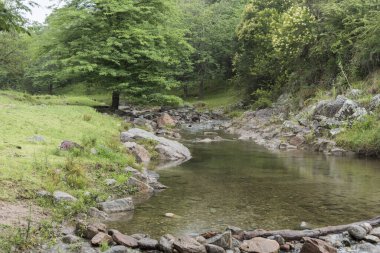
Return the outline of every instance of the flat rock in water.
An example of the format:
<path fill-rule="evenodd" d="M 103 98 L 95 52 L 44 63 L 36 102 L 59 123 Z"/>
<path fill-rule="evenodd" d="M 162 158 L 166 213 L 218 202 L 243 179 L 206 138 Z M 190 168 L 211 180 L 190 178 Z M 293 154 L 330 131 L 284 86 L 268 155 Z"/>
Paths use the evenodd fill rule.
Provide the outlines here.
<path fill-rule="evenodd" d="M 138 244 L 140 249 L 145 250 L 154 250 L 158 248 L 158 241 L 150 238 L 144 238 L 140 240 L 139 239 Z"/>
<path fill-rule="evenodd" d="M 105 233 L 101 232 L 100 232 L 94 236 L 91 240 L 91 244 L 95 246 L 98 246 L 104 244 L 110 244 L 108 243 L 112 242 L 112 237 Z"/>
<path fill-rule="evenodd" d="M 176 239 L 175 240 L 173 244 L 174 248 L 180 253 L 206 253 L 206 249 L 204 245 L 201 244 L 194 239 L 190 237 L 186 236 L 183 236 Z"/>
<path fill-rule="evenodd" d="M 260 237 L 256 237 L 250 240 L 246 240 L 241 244 L 240 249 L 245 252 L 252 253 L 275 253 L 279 252 L 280 248 L 280 245 L 276 241 Z"/>
<path fill-rule="evenodd" d="M 138 246 L 138 241 L 134 238 L 130 236 L 122 234 L 122 233 L 116 230 L 111 230 L 110 232 L 112 235 L 112 239 L 118 244 L 124 246 L 133 248 L 137 248 L 139 245 Z"/>
<path fill-rule="evenodd" d="M 364 237 L 364 240 L 368 242 L 373 243 L 375 244 L 380 242 L 380 238 L 376 236 L 372 235 L 368 235 Z"/>
<path fill-rule="evenodd" d="M 128 198 L 118 199 L 116 200 L 99 203 L 99 206 L 101 210 L 107 213 L 112 213 L 128 211 L 134 210 L 134 206 L 133 201 L 131 197 L 126 197 Z"/>
<path fill-rule="evenodd" d="M 211 244 L 207 244 L 205 245 L 207 252 L 208 253 L 226 253 L 226 252 L 223 248 L 216 245 Z"/>
<path fill-rule="evenodd" d="M 216 245 L 223 248 L 224 249 L 231 249 L 232 247 L 232 238 L 231 231 L 227 231 L 222 234 L 217 235 L 207 240 L 207 244 L 211 244 Z"/>
<path fill-rule="evenodd" d="M 305 242 L 301 249 L 300 253 L 337 253 L 337 249 L 332 246 L 328 243 L 319 239 L 311 238 L 306 237 L 305 239 L 304 237 Z"/>
<path fill-rule="evenodd" d="M 367 234 L 367 233 L 366 229 L 361 226 L 357 225 L 352 225 L 348 230 L 349 234 L 355 239 L 360 240 L 364 239 Z"/>
<path fill-rule="evenodd" d="M 73 202 L 77 201 L 77 199 L 71 195 L 65 192 L 59 191 L 55 191 L 53 194 L 53 198 L 54 196 L 55 201 L 60 202 L 64 201 Z"/>
<path fill-rule="evenodd" d="M 162 236 L 159 241 L 159 246 L 158 244 L 159 249 L 165 253 L 171 253 L 173 248 L 174 240 L 175 242 L 175 237 L 170 234 L 165 234 L 167 235 Z"/>

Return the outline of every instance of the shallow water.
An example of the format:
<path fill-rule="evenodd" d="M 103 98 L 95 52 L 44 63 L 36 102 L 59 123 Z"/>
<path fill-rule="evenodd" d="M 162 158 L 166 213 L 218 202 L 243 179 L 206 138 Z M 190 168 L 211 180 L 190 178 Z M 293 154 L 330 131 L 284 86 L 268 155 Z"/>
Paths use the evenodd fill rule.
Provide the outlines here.
<path fill-rule="evenodd" d="M 116 221 L 110 222 L 110 226 L 128 234 L 144 232 L 156 238 L 168 232 L 175 235 L 198 233 L 210 230 L 223 230 L 228 224 L 247 229 L 261 228 L 270 229 L 297 228 L 303 220 L 314 226 L 342 224 L 371 218 L 380 214 L 380 161 L 349 158 L 331 157 L 319 154 L 299 152 L 270 152 L 250 142 L 234 141 L 226 141 L 208 144 L 202 143 L 185 143 L 192 151 L 193 159 L 179 166 L 159 171 L 161 182 L 170 188 L 154 196 L 148 201 L 137 206 L 134 214 L 121 217 Z M 175 213 L 177 218 L 165 218 L 164 213 Z"/>

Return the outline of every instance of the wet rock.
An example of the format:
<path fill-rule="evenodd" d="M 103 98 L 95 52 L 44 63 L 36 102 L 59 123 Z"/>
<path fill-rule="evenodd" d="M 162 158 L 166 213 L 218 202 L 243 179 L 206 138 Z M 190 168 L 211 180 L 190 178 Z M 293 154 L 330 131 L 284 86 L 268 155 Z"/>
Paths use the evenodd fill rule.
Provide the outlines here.
<path fill-rule="evenodd" d="M 370 232 L 370 234 L 376 236 L 380 238 L 380 227 L 376 227 L 378 228 L 373 228 Z"/>
<path fill-rule="evenodd" d="M 364 244 L 359 244 L 352 247 L 353 252 L 362 253 L 380 253 L 380 246 L 377 245 L 376 247 L 375 245 L 368 243 L 362 243 Z"/>
<path fill-rule="evenodd" d="M 176 123 L 174 119 L 167 113 L 163 113 L 160 117 L 157 118 L 157 124 L 159 128 L 170 127 L 172 127 L 176 125 Z"/>
<path fill-rule="evenodd" d="M 232 247 L 232 236 L 231 231 L 227 231 L 223 233 L 215 236 L 207 240 L 207 244 L 211 244 L 216 245 L 225 249 L 231 249 Z"/>
<path fill-rule="evenodd" d="M 176 238 L 173 244 L 174 249 L 175 249 L 180 253 L 205 253 L 207 252 L 205 246 L 201 244 L 194 239 L 190 237 L 186 236 L 182 236 L 177 238 Z"/>
<path fill-rule="evenodd" d="M 140 193 L 150 193 L 154 192 L 154 188 L 149 185 L 149 184 L 139 180 L 138 179 L 134 177 L 130 177 L 127 182 L 128 186 L 133 186 L 137 188 Z"/>
<path fill-rule="evenodd" d="M 205 245 L 207 252 L 208 253 L 226 253 L 226 252 L 223 248 L 216 245 L 211 244 L 207 244 Z"/>
<path fill-rule="evenodd" d="M 139 248 L 143 250 L 154 250 L 158 248 L 158 241 L 150 238 L 144 238 L 140 240 L 139 239 L 138 244 Z"/>
<path fill-rule="evenodd" d="M 328 235 L 319 237 L 319 239 L 323 240 L 327 242 L 333 246 L 333 247 L 340 248 L 340 247 L 347 246 L 346 244 L 347 242 L 344 243 L 345 239 L 349 240 L 342 234 L 330 234 Z"/>
<path fill-rule="evenodd" d="M 252 253 L 275 253 L 279 252 L 280 246 L 276 241 L 260 237 L 256 237 L 250 240 L 246 240 L 241 244 L 240 249 L 245 252 Z"/>
<path fill-rule="evenodd" d="M 228 226 L 226 229 L 226 231 L 231 231 L 231 233 L 234 237 L 238 239 L 242 238 L 242 237 L 244 234 L 244 230 L 238 227 L 232 226 Z"/>
<path fill-rule="evenodd" d="M 75 235 L 70 234 L 68 235 L 67 235 L 62 238 L 62 242 L 68 244 L 73 244 L 77 243 L 81 240 L 80 237 L 75 236 Z"/>
<path fill-rule="evenodd" d="M 303 221 L 299 224 L 301 225 L 299 226 L 301 230 L 303 230 L 312 229 L 312 225 L 307 222 Z"/>
<path fill-rule="evenodd" d="M 146 150 L 144 146 L 140 145 L 135 142 L 125 142 L 123 145 L 133 154 L 135 158 L 138 163 L 149 163 L 151 159 L 150 153 Z"/>
<path fill-rule="evenodd" d="M 173 245 L 175 240 L 175 237 L 170 234 L 166 234 L 160 238 L 158 248 L 165 253 L 171 253 L 173 249 Z"/>
<path fill-rule="evenodd" d="M 94 207 L 91 207 L 88 212 L 88 215 L 91 217 L 96 218 L 103 219 L 105 220 L 109 218 L 108 214 Z"/>
<path fill-rule="evenodd" d="M 376 243 L 380 243 L 380 238 L 376 236 L 372 235 L 366 235 L 364 238 L 365 241 L 376 244 Z"/>
<path fill-rule="evenodd" d="M 91 244 L 95 246 L 99 246 L 103 244 L 108 244 L 112 242 L 112 237 L 105 233 L 101 232 L 100 232 L 94 236 L 91 240 Z"/>
<path fill-rule="evenodd" d="M 53 194 L 54 200 L 58 202 L 66 201 L 69 202 L 73 202 L 77 201 L 77 199 L 71 195 L 65 192 L 59 191 L 55 191 Z"/>
<path fill-rule="evenodd" d="M 282 251 L 289 252 L 292 248 L 291 244 L 287 243 L 286 243 L 282 245 L 281 244 L 280 249 Z"/>
<path fill-rule="evenodd" d="M 349 234 L 355 239 L 360 240 L 364 239 L 367 234 L 366 228 L 365 230 L 362 226 L 356 225 L 352 225 L 348 230 Z"/>
<path fill-rule="evenodd" d="M 173 213 L 165 213 L 164 216 L 170 218 L 174 218 L 175 216 L 175 214 Z"/>
<path fill-rule="evenodd" d="M 138 245 L 138 240 L 130 236 L 122 234 L 122 233 L 116 230 L 110 230 L 109 233 L 112 237 L 113 240 L 119 245 L 125 246 L 127 247 L 136 248 L 140 245 Z"/>
<path fill-rule="evenodd" d="M 278 242 L 280 246 L 285 244 L 285 240 L 282 236 L 278 235 L 276 235 L 268 237 L 268 239 L 274 240 Z"/>
<path fill-rule="evenodd" d="M 337 253 L 337 249 L 332 246 L 326 242 L 323 241 L 319 239 L 311 238 L 304 238 L 305 242 L 301 249 L 300 253 Z"/>
<path fill-rule="evenodd" d="M 102 253 L 129 253 L 129 251 L 127 247 L 120 245 L 116 245 L 118 246 L 114 246 L 107 250 Z"/>
<path fill-rule="evenodd" d="M 62 141 L 59 147 L 62 150 L 66 151 L 74 149 L 74 148 L 83 149 L 83 147 L 77 143 L 76 143 L 72 141 L 64 140 L 66 141 Z"/>
<path fill-rule="evenodd" d="M 131 197 L 126 197 L 128 198 L 118 199 L 116 200 L 99 203 L 99 209 L 107 213 L 112 213 L 128 211 L 134 210 L 134 206 L 133 201 Z"/>
<path fill-rule="evenodd" d="M 336 148 L 332 148 L 330 151 L 331 154 L 335 156 L 344 156 L 347 152 L 347 151 L 341 148 L 340 148 L 334 147 Z"/>
<path fill-rule="evenodd" d="M 160 155 L 160 159 L 173 160 L 185 160 L 191 158 L 190 150 L 180 143 L 176 141 L 170 140 L 163 137 L 159 137 L 154 134 L 138 128 L 134 128 L 121 133 L 121 141 L 126 142 L 131 141 L 142 138 L 143 139 L 147 139 L 155 141 L 158 143 L 155 148 Z"/>
<path fill-rule="evenodd" d="M 130 236 L 136 239 L 136 240 L 140 240 L 144 238 L 147 238 L 149 236 L 145 234 L 134 234 Z"/>
<path fill-rule="evenodd" d="M 207 244 L 207 242 L 206 238 L 205 238 L 202 236 L 198 236 L 195 238 L 196 240 L 197 241 L 203 245 Z"/>

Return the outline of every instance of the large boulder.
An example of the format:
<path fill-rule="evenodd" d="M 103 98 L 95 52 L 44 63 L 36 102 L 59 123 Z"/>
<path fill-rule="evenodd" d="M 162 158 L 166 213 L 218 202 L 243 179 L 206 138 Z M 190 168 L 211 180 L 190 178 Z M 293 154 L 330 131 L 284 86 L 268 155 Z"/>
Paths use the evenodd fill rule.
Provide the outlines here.
<path fill-rule="evenodd" d="M 100 232 L 94 236 L 91 240 L 91 244 L 95 246 L 99 246 L 103 244 L 108 244 L 112 242 L 112 237 L 105 233 L 101 232 Z"/>
<path fill-rule="evenodd" d="M 212 244 L 223 248 L 224 249 L 231 249 L 232 247 L 232 236 L 231 231 L 227 231 L 222 234 L 217 235 L 208 239 L 207 242 L 207 244 Z"/>
<path fill-rule="evenodd" d="M 111 230 L 110 229 L 109 234 L 111 234 L 113 240 L 119 245 L 120 245 L 133 248 L 137 248 L 138 246 L 138 241 L 134 238 L 130 236 L 122 234 L 122 233 L 116 230 Z"/>
<path fill-rule="evenodd" d="M 157 240 L 149 238 L 143 238 L 138 241 L 139 248 L 142 250 L 153 250 L 157 249 L 159 244 Z"/>
<path fill-rule="evenodd" d="M 99 203 L 99 209 L 107 213 L 114 213 L 119 212 L 130 211 L 134 210 L 134 206 L 133 201 L 131 197 L 127 197 L 127 198 L 112 200 L 114 201 L 108 201 Z"/>
<path fill-rule="evenodd" d="M 159 246 L 158 244 L 159 249 L 165 253 L 171 253 L 173 249 L 173 245 L 175 240 L 175 237 L 170 234 L 165 234 L 167 235 L 162 236 L 159 241 Z"/>
<path fill-rule="evenodd" d="M 352 225 L 348 230 L 349 234 L 355 239 L 360 240 L 364 239 L 367 234 L 367 233 L 366 229 L 361 226 L 357 225 Z"/>
<path fill-rule="evenodd" d="M 361 107 L 355 102 L 353 100 L 347 99 L 342 106 L 339 111 L 335 114 L 335 118 L 339 120 L 354 119 L 359 119 L 365 115 L 367 115 L 367 113 L 366 109 Z"/>
<path fill-rule="evenodd" d="M 260 237 L 256 237 L 250 240 L 246 240 L 240 245 L 240 249 L 245 252 L 252 253 L 278 253 L 280 249 L 280 245 L 277 241 L 264 238 Z"/>
<path fill-rule="evenodd" d="M 135 157 L 137 162 L 140 163 L 149 163 L 151 159 L 151 155 L 149 153 L 145 148 L 145 147 L 134 142 L 125 142 L 124 145 Z"/>
<path fill-rule="evenodd" d="M 370 232 L 370 234 L 376 236 L 380 238 L 380 227 L 379 227 L 372 229 Z"/>
<path fill-rule="evenodd" d="M 173 244 L 174 248 L 180 253 L 206 253 L 206 247 L 192 238 L 187 236 L 184 236 L 176 238 Z"/>
<path fill-rule="evenodd" d="M 313 114 L 313 116 L 320 115 L 331 118 L 335 116 L 342 107 L 345 102 L 348 99 L 343 96 L 339 96 L 334 100 L 325 100 L 321 101 L 317 104 Z"/>
<path fill-rule="evenodd" d="M 304 238 L 305 240 L 305 242 L 301 249 L 300 253 L 337 253 L 337 249 L 332 246 L 328 243 L 319 239 L 311 238 Z"/>
<path fill-rule="evenodd" d="M 370 110 L 374 110 L 378 108 L 379 106 L 380 108 L 380 94 L 375 95 L 371 100 L 370 105 L 370 107 L 369 105 Z"/>
<path fill-rule="evenodd" d="M 191 154 L 188 148 L 187 148 L 182 144 L 176 141 L 167 139 L 167 138 L 157 136 L 150 132 L 138 128 L 134 128 L 121 133 L 121 140 L 123 143 L 133 141 L 139 139 L 146 139 L 155 141 L 157 144 L 155 148 L 159 153 L 161 158 L 167 160 L 186 160 L 191 158 Z"/>
<path fill-rule="evenodd" d="M 77 201 L 77 199 L 71 195 L 65 192 L 59 191 L 55 191 L 53 194 L 54 200 L 58 202 L 66 201 L 69 202 L 73 202 Z"/>
<path fill-rule="evenodd" d="M 157 124 L 159 128 L 170 127 L 172 127 L 176 125 L 176 123 L 174 119 L 167 113 L 163 113 L 160 117 L 157 118 Z"/>

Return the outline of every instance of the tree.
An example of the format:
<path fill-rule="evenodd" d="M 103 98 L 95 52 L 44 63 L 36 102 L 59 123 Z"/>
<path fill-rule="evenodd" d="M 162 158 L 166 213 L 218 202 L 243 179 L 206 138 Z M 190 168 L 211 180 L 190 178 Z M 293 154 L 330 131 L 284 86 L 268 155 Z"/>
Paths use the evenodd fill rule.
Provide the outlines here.
<path fill-rule="evenodd" d="M 26 5 L 25 0 L 12 0 L 10 1 L 0 1 L 0 31 L 7 32 L 13 31 L 20 32 L 25 32 L 27 31 L 24 26 L 27 21 L 22 14 L 26 12 L 31 12 L 29 7 L 37 4 L 32 1 L 28 1 Z"/>
<path fill-rule="evenodd" d="M 78 0 L 70 2 L 63 8 L 57 10 L 48 19 L 48 27 L 42 36 L 46 37 L 46 43 L 41 47 L 42 71 L 36 71 L 36 78 L 53 75 L 58 84 L 64 84 L 76 82 L 83 82 L 89 85 L 99 85 L 113 92 L 112 108 L 117 108 L 121 92 L 136 97 L 142 97 L 173 88 L 179 84 L 176 78 L 187 71 L 191 47 L 184 39 L 184 32 L 179 25 L 179 17 L 173 1 L 155 0 Z"/>

